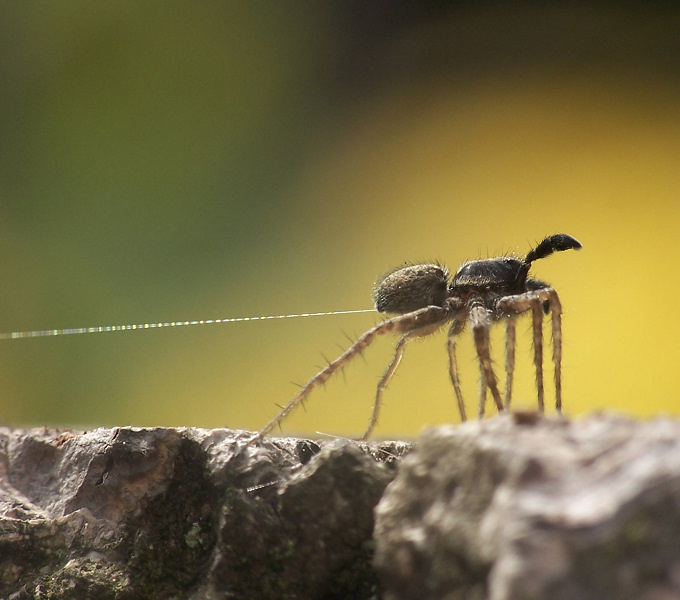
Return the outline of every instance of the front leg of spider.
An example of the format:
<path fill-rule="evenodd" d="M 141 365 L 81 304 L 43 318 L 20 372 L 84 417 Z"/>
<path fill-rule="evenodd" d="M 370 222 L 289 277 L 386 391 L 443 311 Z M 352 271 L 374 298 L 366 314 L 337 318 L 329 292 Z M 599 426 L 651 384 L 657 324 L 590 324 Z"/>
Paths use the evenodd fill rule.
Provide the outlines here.
<path fill-rule="evenodd" d="M 544 287 L 516 295 L 506 297 L 500 300 L 498 306 L 501 311 L 511 319 L 524 312 L 531 311 L 532 315 L 532 322 L 535 370 L 539 412 L 544 412 L 543 359 L 543 344 L 542 327 L 543 313 L 547 312 L 551 315 L 555 392 L 555 405 L 557 412 L 561 414 L 562 402 L 561 368 L 562 354 L 562 335 L 561 322 L 562 308 L 558 294 L 553 288 L 536 281 L 530 281 L 534 285 L 544 285 Z"/>
<path fill-rule="evenodd" d="M 504 397 L 505 401 L 505 410 L 510 410 L 511 406 L 512 390 L 514 373 L 515 359 L 516 331 L 516 315 L 512 314 L 507 316 L 506 330 L 505 353 L 505 364 L 506 374 L 505 393 Z"/>
<path fill-rule="evenodd" d="M 556 234 L 545 239 L 528 253 L 519 272 L 518 281 L 522 283 L 519 293 L 508 295 L 498 301 L 498 310 L 512 321 L 521 313 L 531 310 L 533 335 L 534 359 L 539 411 L 544 412 L 543 363 L 543 342 L 542 327 L 543 313 L 551 314 L 555 392 L 555 406 L 558 413 L 562 411 L 562 388 L 561 373 L 562 351 L 562 333 L 561 324 L 562 306 L 557 292 L 547 284 L 527 277 L 530 266 L 533 261 L 549 256 L 555 252 L 572 249 L 579 250 L 582 246 L 576 239 L 565 234 Z M 509 393 L 506 397 L 506 405 L 510 400 Z M 512 343 L 514 355 L 514 339 Z"/>
<path fill-rule="evenodd" d="M 556 234 L 546 238 L 527 254 L 523 260 L 508 256 L 471 261 L 463 264 L 454 275 L 447 291 L 448 297 L 458 299 L 464 303 L 469 316 L 481 371 L 479 409 L 480 419 L 484 414 L 487 389 L 489 389 L 499 412 L 510 407 L 515 357 L 515 322 L 517 315 L 531 310 L 538 405 L 539 411 L 544 411 L 542 310 L 551 313 L 553 336 L 553 358 L 555 369 L 556 409 L 561 412 L 561 304 L 556 291 L 545 283 L 527 278 L 532 263 L 559 251 L 581 248 L 581 244 L 573 237 L 565 234 Z M 501 399 L 496 377 L 491 364 L 488 333 L 490 325 L 502 318 L 507 319 L 506 332 L 506 385 L 504 403 Z M 459 382 L 455 362 L 454 337 L 462 331 L 463 325 L 454 319 L 449 335 L 449 349 L 451 378 L 460 404 Z"/>

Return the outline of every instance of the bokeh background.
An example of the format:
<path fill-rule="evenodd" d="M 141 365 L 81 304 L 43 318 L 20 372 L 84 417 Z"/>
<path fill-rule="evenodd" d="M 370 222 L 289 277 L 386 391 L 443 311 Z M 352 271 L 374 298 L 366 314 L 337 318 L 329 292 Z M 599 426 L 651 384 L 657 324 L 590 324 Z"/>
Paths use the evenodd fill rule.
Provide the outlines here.
<path fill-rule="evenodd" d="M 564 402 L 570 416 L 608 408 L 642 416 L 678 412 L 680 213 L 680 13 L 673 3 L 538 3 L 355 1 L 331 2 L 104 2 L 23 0 L 0 7 L 0 331 L 12 331 L 369 308 L 371 284 L 379 274 L 406 261 L 440 260 L 454 269 L 462 260 L 511 252 L 522 255 L 546 234 L 565 231 L 584 243 L 582 252 L 564 252 L 535 264 L 533 274 L 558 288 L 564 305 Z M 372 313 L 173 329 L 1 341 L 0 346 L 0 420 L 9 425 L 177 425 L 258 429 L 324 362 L 380 318 Z M 457 420 L 443 333 L 410 345 L 387 394 L 377 436 L 414 436 L 423 426 Z M 396 339 L 385 336 L 285 422 L 283 432 L 358 434 L 366 426 L 377 381 L 389 359 Z M 516 406 L 534 407 L 529 322 L 520 325 Z M 460 345 L 464 392 L 472 413 L 476 402 L 478 372 L 468 331 Z M 502 339 L 493 336 L 500 369 Z"/>

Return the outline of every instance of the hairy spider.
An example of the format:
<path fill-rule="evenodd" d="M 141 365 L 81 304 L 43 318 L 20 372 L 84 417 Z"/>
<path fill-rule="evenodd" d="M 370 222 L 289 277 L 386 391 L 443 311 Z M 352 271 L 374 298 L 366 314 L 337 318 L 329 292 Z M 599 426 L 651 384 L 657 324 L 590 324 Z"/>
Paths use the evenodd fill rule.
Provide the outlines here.
<path fill-rule="evenodd" d="M 458 373 L 455 351 L 456 339 L 469 320 L 480 365 L 479 419 L 484 416 L 486 399 L 489 389 L 499 412 L 510 409 L 515 358 L 516 319 L 518 315 L 530 311 L 532 315 L 534 358 L 539 412 L 544 411 L 542 314 L 551 314 L 556 405 L 557 413 L 561 412 L 561 319 L 562 309 L 557 292 L 546 283 L 528 277 L 531 263 L 555 252 L 583 247 L 576 239 L 566 234 L 555 234 L 544 239 L 522 259 L 508 256 L 470 261 L 462 264 L 451 280 L 448 268 L 435 264 L 411 265 L 392 271 L 376 282 L 372 292 L 378 312 L 398 315 L 383 321 L 360 336 L 354 344 L 310 379 L 297 394 L 265 427 L 249 440 L 249 444 L 259 441 L 287 416 L 316 387 L 322 384 L 368 346 L 377 336 L 391 332 L 401 333 L 393 358 L 379 381 L 370 422 L 361 440 L 367 439 L 377 422 L 383 392 L 402 358 L 406 344 L 412 339 L 430 335 L 450 322 L 447 346 L 449 358 L 449 370 L 462 422 L 467 419 Z M 490 356 L 489 341 L 489 326 L 503 318 L 506 322 L 505 391 L 502 399 Z"/>

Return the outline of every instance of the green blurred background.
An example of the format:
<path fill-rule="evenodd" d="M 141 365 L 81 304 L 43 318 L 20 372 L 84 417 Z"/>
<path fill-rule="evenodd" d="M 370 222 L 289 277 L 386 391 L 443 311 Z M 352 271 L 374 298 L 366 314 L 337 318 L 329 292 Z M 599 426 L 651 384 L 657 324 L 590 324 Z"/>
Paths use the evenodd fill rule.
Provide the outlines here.
<path fill-rule="evenodd" d="M 0 7 L 0 331 L 10 331 L 367 308 L 374 278 L 403 261 L 440 260 L 455 269 L 462 260 L 512 251 L 522 255 L 546 234 L 565 231 L 584 243 L 581 253 L 565 252 L 535 264 L 533 274 L 558 288 L 564 305 L 564 402 L 568 415 L 613 408 L 642 416 L 680 411 L 677 389 L 680 195 L 680 14 L 674 3 L 516 4 L 473 2 L 114 2 L 23 0 Z M 286 402 L 328 356 L 380 319 L 367 314 L 0 342 L 0 419 L 10 425 L 174 425 L 259 429 Z M 443 334 L 411 344 L 388 392 L 377 436 L 416 435 L 423 426 L 456 420 Z M 390 357 L 395 339 L 383 338 L 285 422 L 284 432 L 361 433 L 366 425 L 377 381 Z M 516 406 L 534 407 L 529 322 L 520 325 Z M 476 402 L 478 372 L 468 331 L 460 345 L 464 392 L 472 412 Z M 502 338 L 494 336 L 497 363 L 502 366 Z"/>

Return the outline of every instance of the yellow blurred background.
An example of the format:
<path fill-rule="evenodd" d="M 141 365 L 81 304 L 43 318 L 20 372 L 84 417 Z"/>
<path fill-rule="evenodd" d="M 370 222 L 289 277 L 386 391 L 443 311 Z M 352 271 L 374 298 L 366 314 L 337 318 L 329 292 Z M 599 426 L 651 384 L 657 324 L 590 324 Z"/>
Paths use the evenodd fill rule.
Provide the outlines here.
<path fill-rule="evenodd" d="M 582 252 L 563 252 L 534 264 L 532 274 L 559 290 L 564 307 L 564 402 L 567 415 L 612 408 L 641 416 L 680 412 L 676 383 L 680 246 L 680 12 L 673 3 L 544 5 L 465 2 L 98 3 L 23 1 L 0 8 L 0 271 L 0 330 L 12 331 L 369 308 L 372 282 L 384 271 L 408 261 L 441 261 L 454 270 L 463 260 L 512 252 L 522 256 L 548 233 L 566 232 L 583 242 Z M 323 362 L 380 319 L 376 313 L 144 331 L 0 341 L 0 421 L 12 425 L 176 425 L 259 429 Z M 424 426 L 457 420 L 443 333 L 412 343 L 387 393 L 376 437 L 415 436 Z M 366 428 L 376 385 L 397 340 L 381 338 L 286 421 L 282 431 L 357 435 Z M 529 322 L 519 326 L 515 407 L 535 406 Z M 469 412 L 475 413 L 478 371 L 467 330 L 460 344 L 460 369 Z M 499 372 L 502 366 L 502 331 L 495 331 L 493 348 Z M 546 367 L 550 404 L 553 387 Z"/>

